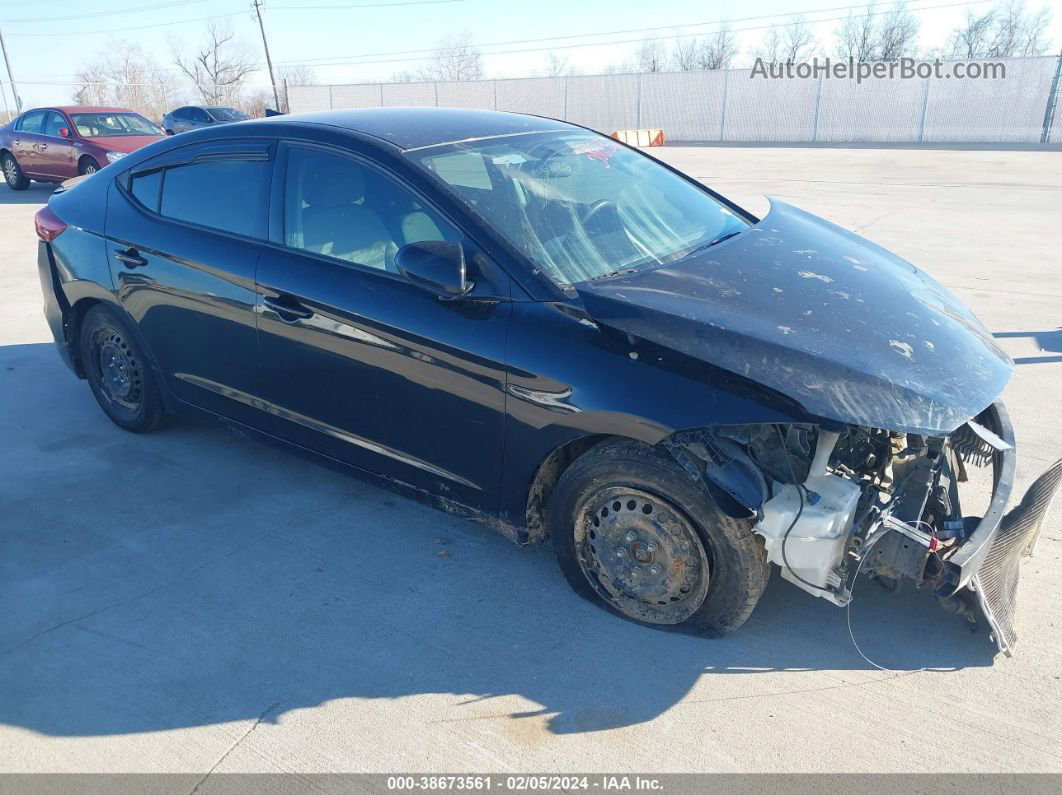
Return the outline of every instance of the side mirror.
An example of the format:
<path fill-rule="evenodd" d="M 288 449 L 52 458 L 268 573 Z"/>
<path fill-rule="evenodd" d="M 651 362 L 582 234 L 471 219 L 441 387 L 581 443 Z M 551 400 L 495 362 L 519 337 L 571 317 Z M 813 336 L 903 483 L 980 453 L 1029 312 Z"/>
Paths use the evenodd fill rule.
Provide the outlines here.
<path fill-rule="evenodd" d="M 398 250 L 395 261 L 400 273 L 410 282 L 437 295 L 443 299 L 453 299 L 465 295 L 474 287 L 474 283 L 466 278 L 466 267 L 464 251 L 461 243 L 449 241 L 424 241 L 407 244 Z"/>
<path fill-rule="evenodd" d="M 59 135 L 64 138 L 71 138 L 71 133 L 68 127 L 63 127 L 58 130 Z"/>

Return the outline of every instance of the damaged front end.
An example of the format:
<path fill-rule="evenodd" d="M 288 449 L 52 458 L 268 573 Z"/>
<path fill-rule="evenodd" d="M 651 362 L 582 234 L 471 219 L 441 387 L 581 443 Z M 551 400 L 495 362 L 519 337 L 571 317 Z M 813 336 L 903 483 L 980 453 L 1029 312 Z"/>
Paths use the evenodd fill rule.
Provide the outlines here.
<path fill-rule="evenodd" d="M 1003 405 L 995 403 L 948 435 L 936 436 L 847 425 L 830 426 L 809 424 L 732 426 L 679 432 L 664 443 L 687 472 L 704 482 L 723 509 L 734 515 L 756 516 L 755 532 L 763 538 L 768 560 L 780 566 L 782 577 L 806 591 L 841 606 L 849 603 L 857 575 L 866 573 L 891 589 L 908 580 L 933 592 L 944 608 L 977 624 L 979 607 L 1000 650 L 1010 655 L 1016 641 L 1015 610 L 1019 559 L 1031 552 L 1052 499 L 1062 479 L 1062 461 L 1057 462 L 1035 482 L 1017 506 L 1006 513 L 1015 475 L 1014 435 Z M 987 508 L 975 512 L 961 501 L 981 496 L 964 484 L 990 487 Z"/>

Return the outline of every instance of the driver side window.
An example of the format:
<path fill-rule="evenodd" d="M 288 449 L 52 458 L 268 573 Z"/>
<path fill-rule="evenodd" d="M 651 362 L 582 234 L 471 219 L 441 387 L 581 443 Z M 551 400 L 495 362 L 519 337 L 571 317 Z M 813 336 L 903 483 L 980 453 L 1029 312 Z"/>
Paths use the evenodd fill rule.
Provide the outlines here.
<path fill-rule="evenodd" d="M 409 242 L 460 240 L 461 236 L 451 225 L 417 201 L 413 194 L 383 174 L 350 158 L 313 149 L 293 148 L 289 151 L 286 172 L 284 211 L 284 241 L 286 246 L 374 269 L 397 273 L 395 258 L 398 250 Z"/>

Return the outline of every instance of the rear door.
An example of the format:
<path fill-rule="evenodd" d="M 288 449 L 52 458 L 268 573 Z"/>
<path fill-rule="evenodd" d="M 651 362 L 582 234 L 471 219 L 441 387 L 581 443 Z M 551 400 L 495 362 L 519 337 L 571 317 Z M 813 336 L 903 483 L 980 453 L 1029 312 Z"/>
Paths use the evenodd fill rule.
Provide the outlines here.
<path fill-rule="evenodd" d="M 185 132 L 192 128 L 191 122 L 191 115 L 192 109 L 188 107 L 182 107 L 172 113 L 173 126 L 172 128 L 175 133 Z"/>
<path fill-rule="evenodd" d="M 504 415 L 504 350 L 510 314 L 508 277 L 496 272 L 478 281 L 471 297 L 447 302 L 415 286 L 396 273 L 395 256 L 403 244 L 426 240 L 462 240 L 461 232 L 400 181 L 368 162 L 337 150 L 291 144 L 279 156 L 270 245 L 265 249 L 258 269 L 259 339 L 264 398 L 270 402 L 278 435 L 366 469 L 480 509 L 496 511 L 501 462 Z M 501 300 L 478 300 L 491 295 L 505 297 Z"/>
<path fill-rule="evenodd" d="M 261 411 L 257 408 L 258 376 L 256 368 L 255 271 L 265 236 L 273 143 L 258 141 L 227 141 L 179 148 L 144 163 L 113 181 L 108 203 L 106 246 L 118 298 L 137 324 L 172 393 L 188 403 L 255 426 L 260 424 Z"/>
<path fill-rule="evenodd" d="M 12 141 L 15 156 L 23 172 L 29 176 L 44 176 L 41 144 L 48 143 L 42 134 L 48 111 L 36 110 L 25 113 L 17 122 Z"/>

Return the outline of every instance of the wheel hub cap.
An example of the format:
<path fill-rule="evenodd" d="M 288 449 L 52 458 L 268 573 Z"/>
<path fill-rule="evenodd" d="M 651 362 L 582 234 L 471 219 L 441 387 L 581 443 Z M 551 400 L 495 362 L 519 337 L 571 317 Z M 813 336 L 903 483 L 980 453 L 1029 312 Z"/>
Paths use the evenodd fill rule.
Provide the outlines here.
<path fill-rule="evenodd" d="M 139 371 L 128 347 L 125 342 L 117 332 L 110 331 L 97 338 L 97 360 L 99 367 L 99 382 L 104 395 L 111 401 L 134 411 L 139 405 L 141 389 Z"/>
<path fill-rule="evenodd" d="M 709 569 L 704 547 L 689 521 L 664 500 L 639 490 L 627 488 L 611 488 L 602 491 L 586 502 L 580 513 L 576 528 L 579 562 L 588 580 L 603 598 L 626 615 L 651 623 L 672 624 L 682 622 L 700 607 L 707 593 Z"/>

